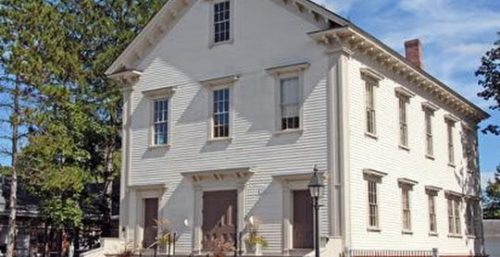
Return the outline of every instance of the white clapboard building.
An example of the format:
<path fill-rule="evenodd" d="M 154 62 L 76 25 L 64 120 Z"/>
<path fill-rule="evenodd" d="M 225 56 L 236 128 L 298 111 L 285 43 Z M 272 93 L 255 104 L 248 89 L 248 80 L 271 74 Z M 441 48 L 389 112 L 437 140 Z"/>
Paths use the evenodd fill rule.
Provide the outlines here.
<path fill-rule="evenodd" d="M 318 167 L 326 185 L 319 218 L 321 250 L 324 256 L 361 255 L 363 251 L 386 252 L 403 256 L 405 251 L 431 251 L 434 247 L 440 256 L 477 256 L 483 253 L 477 138 L 477 124 L 489 115 L 427 72 L 423 67 L 421 43 L 417 40 L 406 42 L 406 58 L 346 19 L 308 0 L 169 0 L 106 72 L 122 87 L 124 100 L 123 157 L 121 184 L 120 235 L 122 241 L 138 249 L 152 245 L 158 233 L 154 220 L 169 220 L 169 230 L 177 234 L 176 252 L 180 254 L 206 254 L 212 251 L 211 245 L 216 238 L 233 244 L 240 234 L 243 240 L 248 236 L 247 227 L 250 217 L 260 222 L 258 232 L 268 243 L 263 255 L 276 256 L 304 256 L 313 250 L 313 212 L 307 187 L 314 164 Z M 244 243 L 241 249 L 248 254 Z"/>

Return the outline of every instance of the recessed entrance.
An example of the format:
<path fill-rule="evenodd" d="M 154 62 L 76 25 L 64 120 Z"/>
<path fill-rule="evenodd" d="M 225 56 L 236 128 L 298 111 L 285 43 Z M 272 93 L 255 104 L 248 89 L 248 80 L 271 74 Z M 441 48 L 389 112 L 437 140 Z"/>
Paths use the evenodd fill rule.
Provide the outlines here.
<path fill-rule="evenodd" d="M 205 192 L 203 194 L 203 223 L 202 228 L 203 236 L 202 241 L 203 251 L 213 251 L 213 247 L 215 242 L 233 245 L 235 241 L 235 237 L 237 232 L 237 198 L 238 194 L 236 190 L 227 191 Z"/>
<path fill-rule="evenodd" d="M 158 202 L 158 198 L 150 198 L 148 199 L 144 199 L 144 224 L 143 247 L 147 248 L 155 243 L 158 232 L 156 222 L 154 221 L 158 220 L 158 209 L 159 205 Z"/>
<path fill-rule="evenodd" d="M 312 199 L 308 190 L 301 190 L 297 191 L 293 191 L 293 249 L 312 249 L 314 246 L 313 216 Z"/>

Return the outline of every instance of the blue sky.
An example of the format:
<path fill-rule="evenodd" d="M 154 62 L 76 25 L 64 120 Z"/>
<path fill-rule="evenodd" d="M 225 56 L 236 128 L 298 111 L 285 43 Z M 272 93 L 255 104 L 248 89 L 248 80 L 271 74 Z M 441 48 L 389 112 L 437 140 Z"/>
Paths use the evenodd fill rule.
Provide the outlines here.
<path fill-rule="evenodd" d="M 487 109 L 489 103 L 476 96 L 480 89 L 474 73 L 480 64 L 480 59 L 487 50 L 491 49 L 494 41 L 498 39 L 496 32 L 500 32 L 500 1 L 496 0 L 333 0 L 314 0 L 344 17 L 347 18 L 397 51 L 403 53 L 404 40 L 420 38 L 424 45 L 424 55 L 425 69 L 433 75 L 491 114 L 493 118 L 481 124 L 493 123 L 500 124 L 500 111 L 493 112 Z M 500 163 L 500 137 L 480 134 L 480 163 L 482 172 L 483 182 L 492 177 L 494 171 Z"/>
<path fill-rule="evenodd" d="M 500 1 L 494 0 L 352 0 L 314 0 L 321 4 L 349 19 L 399 52 L 403 52 L 403 42 L 408 39 L 420 38 L 424 45 L 424 54 L 426 70 L 485 110 L 489 104 L 475 95 L 480 90 L 474 72 L 480 64 L 480 57 L 489 49 L 497 38 L 496 32 L 500 30 Z M 484 180 L 491 177 L 496 167 L 500 162 L 500 137 L 481 135 L 480 140 L 481 166 Z M 493 116 L 488 122 L 500 124 L 500 112 L 489 112 Z M 0 157 L 0 164 L 9 164 L 9 158 Z M 0 126 L 0 136 L 9 128 Z"/>

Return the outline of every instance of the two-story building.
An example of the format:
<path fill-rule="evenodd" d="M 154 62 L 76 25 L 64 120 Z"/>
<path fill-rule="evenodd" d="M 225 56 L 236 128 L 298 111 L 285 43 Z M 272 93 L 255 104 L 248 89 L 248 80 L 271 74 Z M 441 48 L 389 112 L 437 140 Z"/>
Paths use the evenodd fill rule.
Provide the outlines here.
<path fill-rule="evenodd" d="M 123 158 L 121 184 L 120 237 L 137 248 L 150 247 L 158 233 L 154 220 L 168 220 L 172 231 L 179 236 L 176 246 L 177 253 L 200 254 L 212 251 L 211 244 L 217 239 L 231 243 L 241 234 L 246 238 L 245 229 L 251 216 L 260 221 L 259 233 L 269 242 L 264 254 L 302 256 L 313 249 L 313 212 L 307 186 L 314 164 L 322 171 L 326 187 L 319 219 L 322 250 L 326 257 L 344 253 L 361 256 L 363 250 L 386 251 L 402 256 L 404 251 L 430 251 L 435 247 L 441 256 L 480 256 L 483 252 L 477 141 L 477 125 L 487 114 L 424 70 L 420 41 L 406 42 L 406 58 L 344 18 L 308 0 L 169 0 L 107 71 L 107 75 L 121 84 L 124 99 Z"/>

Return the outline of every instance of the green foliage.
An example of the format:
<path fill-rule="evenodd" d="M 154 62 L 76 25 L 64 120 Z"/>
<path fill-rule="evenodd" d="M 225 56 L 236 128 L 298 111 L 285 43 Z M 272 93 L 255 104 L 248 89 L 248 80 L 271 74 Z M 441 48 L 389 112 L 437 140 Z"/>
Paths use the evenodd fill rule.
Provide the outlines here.
<path fill-rule="evenodd" d="M 489 181 L 485 191 L 484 212 L 484 217 L 487 219 L 500 219 L 500 165 L 499 165 L 495 174 L 495 181 Z"/>
<path fill-rule="evenodd" d="M 480 78 L 479 84 L 485 89 L 477 95 L 481 97 L 488 101 L 492 101 L 492 105 L 490 107 L 491 110 L 500 110 L 500 39 L 494 43 L 494 47 L 489 51 L 485 55 L 482 59 L 482 64 L 476 72 L 476 76 Z M 491 133 L 496 135 L 500 135 L 500 126 L 497 124 L 491 124 L 483 131 L 486 133 Z M 500 37 L 500 32 L 498 34 Z"/>
<path fill-rule="evenodd" d="M 119 174 L 121 141 L 120 137 L 121 123 L 120 112 L 122 101 L 119 87 L 104 75 L 104 71 L 125 48 L 166 0 L 65 1 L 29 0 L 3 0 L 0 4 L 0 68 L 23 86 L 23 95 L 27 100 L 29 108 L 23 120 L 28 121 L 29 133 L 27 142 L 19 157 L 19 173 L 31 192 L 43 199 L 42 210 L 57 226 L 80 227 L 83 213 L 101 215 L 103 224 L 108 224 L 111 215 L 110 204 L 110 181 L 115 181 Z"/>
<path fill-rule="evenodd" d="M 1 165 L 0 166 L 0 176 L 10 176 L 12 171 L 13 170 L 9 167 L 5 167 Z"/>

